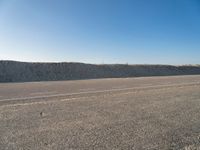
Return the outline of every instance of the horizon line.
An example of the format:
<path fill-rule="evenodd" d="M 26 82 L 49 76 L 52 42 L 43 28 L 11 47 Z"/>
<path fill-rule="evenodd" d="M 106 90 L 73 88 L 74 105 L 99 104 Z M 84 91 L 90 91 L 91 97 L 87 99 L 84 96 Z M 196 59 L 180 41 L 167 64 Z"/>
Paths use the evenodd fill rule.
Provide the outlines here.
<path fill-rule="evenodd" d="M 160 63 L 157 64 L 153 63 L 155 64 L 147 63 L 138 63 L 132 64 L 134 63 L 127 63 L 129 62 L 125 63 L 89 63 L 85 62 L 69 61 L 25 61 L 6 59 L 0 59 L 0 62 L 3 61 L 15 62 L 26 63 L 48 63 L 46 64 L 54 63 L 73 63 L 82 64 L 97 65 L 127 65 L 131 66 L 136 65 L 155 65 L 170 66 L 200 66 L 200 64 L 166 64 L 162 63 L 158 64 Z"/>

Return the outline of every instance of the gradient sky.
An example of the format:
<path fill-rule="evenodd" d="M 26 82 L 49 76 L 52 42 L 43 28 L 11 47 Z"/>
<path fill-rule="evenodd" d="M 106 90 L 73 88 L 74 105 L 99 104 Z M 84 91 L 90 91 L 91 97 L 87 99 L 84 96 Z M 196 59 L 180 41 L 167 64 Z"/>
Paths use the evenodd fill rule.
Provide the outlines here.
<path fill-rule="evenodd" d="M 36 61 L 49 62 L 47 61 L 61 62 L 59 61 L 74 62 L 97 63 L 99 64 L 106 63 L 152 64 L 200 64 L 200 0 L 0 0 L 0 60 Z"/>

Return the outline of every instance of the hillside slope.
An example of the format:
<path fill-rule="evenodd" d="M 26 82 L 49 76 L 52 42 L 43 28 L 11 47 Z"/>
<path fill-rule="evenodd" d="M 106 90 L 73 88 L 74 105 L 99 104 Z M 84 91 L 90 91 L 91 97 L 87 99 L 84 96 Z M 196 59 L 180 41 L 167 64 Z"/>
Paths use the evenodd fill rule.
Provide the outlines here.
<path fill-rule="evenodd" d="M 110 78 L 129 77 L 152 76 L 156 76 L 179 75 L 189 75 L 200 74 L 200 66 L 181 66 L 159 65 L 122 65 L 118 64 L 114 65 L 97 65 L 78 63 L 29 63 L 25 62 L 7 61 L 0 61 L 0 82 L 16 82 L 39 81 L 44 81 L 67 80 L 87 79 L 102 78 Z"/>

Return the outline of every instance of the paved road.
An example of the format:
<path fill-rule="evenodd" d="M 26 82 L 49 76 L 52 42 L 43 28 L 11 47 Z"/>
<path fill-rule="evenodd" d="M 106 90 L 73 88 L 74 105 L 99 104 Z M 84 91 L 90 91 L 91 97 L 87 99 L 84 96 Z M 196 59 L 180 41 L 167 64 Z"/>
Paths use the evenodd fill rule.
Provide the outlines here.
<path fill-rule="evenodd" d="M 26 149 L 100 149 L 196 149 L 200 148 L 200 76 L 195 76 L 150 77 L 142 78 L 106 79 L 72 81 L 15 83 L 0 84 L 0 149 Z"/>

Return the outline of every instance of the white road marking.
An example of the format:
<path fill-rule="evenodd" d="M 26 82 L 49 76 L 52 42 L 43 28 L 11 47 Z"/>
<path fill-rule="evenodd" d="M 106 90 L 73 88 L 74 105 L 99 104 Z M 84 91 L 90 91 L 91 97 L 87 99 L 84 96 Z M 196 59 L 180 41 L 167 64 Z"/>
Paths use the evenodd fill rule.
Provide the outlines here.
<path fill-rule="evenodd" d="M 96 89 L 94 88 L 82 88 L 84 89 L 79 89 L 79 91 L 94 91 Z"/>
<path fill-rule="evenodd" d="M 7 107 L 14 106 L 12 107 L 19 106 L 34 105 L 35 104 L 45 104 L 54 103 L 58 102 L 58 100 L 50 100 L 48 101 L 38 101 L 32 102 L 18 103 L 14 104 L 4 105 L 0 106 L 1 107 Z M 81 99 L 88 98 L 96 98 L 96 96 L 84 96 L 80 97 L 70 98 L 60 99 L 59 101 L 62 102 L 68 101 Z M 134 92 L 128 92 L 126 93 L 122 93 L 125 94 L 129 94 Z"/>
<path fill-rule="evenodd" d="M 153 83 L 146 83 L 142 85 L 149 86 L 153 86 Z"/>
<path fill-rule="evenodd" d="M 54 94 L 58 92 L 54 91 L 51 91 L 53 92 L 38 92 L 30 93 L 30 95 L 36 95 L 49 94 L 53 94 L 54 92 Z"/>
<path fill-rule="evenodd" d="M 127 86 L 115 86 L 117 87 L 113 87 L 113 89 L 120 89 L 127 88 Z"/>
<path fill-rule="evenodd" d="M 58 102 L 57 100 L 52 100 L 50 101 L 43 101 L 31 102 L 25 103 L 13 104 L 9 105 L 11 104 L 7 105 L 5 105 L 5 107 L 8 106 L 8 107 L 13 106 L 23 106 L 27 105 L 40 104 L 46 104 Z M 58 100 L 60 101 L 64 101 L 77 100 L 75 99 L 87 98 L 85 97 L 80 97 L 78 98 L 73 98 Z M 0 107 L 2 107 L 1 105 Z"/>
<path fill-rule="evenodd" d="M 70 96 L 84 94 L 94 94 L 98 93 L 111 92 L 118 91 L 135 90 L 145 89 L 152 88 L 158 88 L 167 87 L 180 86 L 195 85 L 200 84 L 200 82 L 190 82 L 192 83 L 182 84 L 178 84 L 162 85 L 151 86 L 141 87 L 134 87 L 130 88 L 114 89 L 102 90 L 90 91 L 86 91 L 75 93 L 62 94 L 46 95 L 40 96 L 26 97 L 22 97 L 5 99 L 1 99 L 0 102 L 3 101 L 9 101 L 24 100 L 33 99 L 50 98 L 56 97 L 63 96 L 61 97 L 66 96 Z"/>

